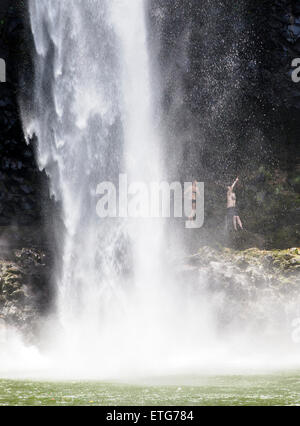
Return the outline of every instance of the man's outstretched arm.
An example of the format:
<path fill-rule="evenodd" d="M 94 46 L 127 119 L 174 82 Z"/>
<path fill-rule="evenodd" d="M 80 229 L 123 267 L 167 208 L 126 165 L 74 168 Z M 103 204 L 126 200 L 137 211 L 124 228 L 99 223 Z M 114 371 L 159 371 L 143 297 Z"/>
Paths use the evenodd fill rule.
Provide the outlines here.
<path fill-rule="evenodd" d="M 232 191 L 239 180 L 238 176 L 230 188 L 231 190 Z"/>

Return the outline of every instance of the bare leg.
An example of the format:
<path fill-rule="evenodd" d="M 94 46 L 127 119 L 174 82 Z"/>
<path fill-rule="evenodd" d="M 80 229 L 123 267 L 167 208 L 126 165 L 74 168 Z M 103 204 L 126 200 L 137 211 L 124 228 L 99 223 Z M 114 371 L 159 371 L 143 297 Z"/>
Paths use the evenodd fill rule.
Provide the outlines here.
<path fill-rule="evenodd" d="M 235 215 L 233 218 L 233 223 L 235 231 L 237 231 L 237 218 Z"/>
<path fill-rule="evenodd" d="M 188 219 L 191 221 L 195 219 L 196 213 L 196 211 L 197 210 L 193 209 Z"/>
<path fill-rule="evenodd" d="M 239 225 L 241 229 L 243 229 L 243 225 L 241 220 L 239 216 L 237 216 L 237 220 L 238 224 Z"/>

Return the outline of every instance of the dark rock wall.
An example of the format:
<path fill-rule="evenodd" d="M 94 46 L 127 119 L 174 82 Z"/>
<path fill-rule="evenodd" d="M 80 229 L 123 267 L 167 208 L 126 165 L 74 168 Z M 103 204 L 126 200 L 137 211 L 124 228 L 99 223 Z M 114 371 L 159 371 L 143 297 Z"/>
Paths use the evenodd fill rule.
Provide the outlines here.
<path fill-rule="evenodd" d="M 51 233 L 46 228 L 52 224 L 48 217 L 52 215 L 52 203 L 49 197 L 48 185 L 45 174 L 40 172 L 36 164 L 33 144 L 27 145 L 24 139 L 18 103 L 18 99 L 23 88 L 30 89 L 32 78 L 32 70 L 29 46 L 30 38 L 28 31 L 26 12 L 26 3 L 22 1 L 1 0 L 0 7 L 0 58 L 5 59 L 7 68 L 7 83 L 0 83 L 0 320 L 9 325 L 14 325 L 24 332 L 30 341 L 37 332 L 41 316 L 47 314 L 52 305 L 54 294 L 54 287 L 52 283 L 52 264 L 53 242 L 49 241 Z"/>
<path fill-rule="evenodd" d="M 299 191 L 300 85 L 292 83 L 290 74 L 292 58 L 300 56 L 299 48 L 300 24 L 298 2 L 282 1 L 242 0 L 238 2 L 226 0 L 151 0 L 150 14 L 151 42 L 158 60 L 154 65 L 161 75 L 160 98 L 163 112 L 161 121 L 165 130 L 167 167 L 170 171 L 170 179 L 190 180 L 193 176 L 206 183 L 205 209 L 206 213 L 205 225 L 202 231 L 214 239 L 221 240 L 226 203 L 226 187 L 239 174 L 241 184 L 237 188 L 239 206 L 248 234 L 240 235 L 243 245 L 259 245 L 287 247 L 300 244 L 299 219 L 300 206 Z"/>
<path fill-rule="evenodd" d="M 30 61 L 26 41 L 24 23 L 26 19 L 25 2 L 20 1 L 16 2 L 1 0 L 0 17 L 0 57 L 5 59 L 7 68 L 7 83 L 0 83 L 0 227 L 6 227 L 12 224 L 17 225 L 36 225 L 41 222 L 43 206 L 47 201 L 47 192 L 44 187 L 48 185 L 45 176 L 39 172 L 34 156 L 34 146 L 25 144 L 18 105 L 18 98 L 22 85 L 26 83 L 23 73 L 27 66 L 26 80 L 29 87 L 32 76 L 30 72 Z"/>

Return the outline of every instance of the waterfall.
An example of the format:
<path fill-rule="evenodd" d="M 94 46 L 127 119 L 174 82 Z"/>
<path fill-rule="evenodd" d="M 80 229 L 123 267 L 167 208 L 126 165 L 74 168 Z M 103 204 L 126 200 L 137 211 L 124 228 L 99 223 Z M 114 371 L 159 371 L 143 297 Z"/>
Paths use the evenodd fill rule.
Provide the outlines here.
<path fill-rule="evenodd" d="M 51 360 L 49 366 L 67 377 L 118 378 L 125 374 L 154 374 L 207 372 L 210 366 L 214 372 L 216 366 L 226 370 L 238 367 L 268 365 L 278 335 L 257 356 L 255 345 L 264 341 L 265 335 L 257 332 L 257 318 L 268 309 L 269 298 L 254 297 L 253 310 L 245 327 L 235 317 L 239 298 L 232 297 L 233 287 L 242 298 L 251 297 L 251 290 L 244 274 L 237 275 L 232 266 L 225 265 L 226 279 L 232 281 L 225 291 L 220 278 L 224 265 L 208 256 L 205 268 L 180 268 L 170 255 L 178 252 L 182 257 L 181 240 L 168 251 L 167 242 L 168 232 L 162 220 L 119 217 L 102 219 L 97 215 L 98 185 L 102 182 L 110 182 L 118 186 L 120 174 L 126 174 L 128 181 L 137 183 L 137 187 L 160 181 L 171 171 L 172 176 L 185 174 L 178 154 L 169 155 L 167 168 L 164 159 L 170 140 L 164 140 L 158 124 L 160 112 L 155 100 L 160 98 L 153 88 L 153 70 L 147 30 L 147 0 L 29 0 L 30 18 L 35 47 L 35 79 L 30 108 L 23 107 L 22 114 L 25 133 L 28 139 L 35 137 L 37 141 L 37 158 L 40 168 L 46 170 L 49 177 L 51 194 L 55 197 L 61 213 L 59 231 L 53 237 L 58 248 L 55 279 L 57 291 L 55 311 L 42 331 L 47 343 L 42 346 Z M 172 148 L 183 141 L 172 135 Z M 273 333 L 273 312 L 267 317 Z M 284 358 L 278 354 L 279 363 Z"/>
<path fill-rule="evenodd" d="M 23 119 L 27 136 L 37 135 L 37 157 L 40 168 L 45 169 L 50 179 L 51 191 L 61 206 L 64 232 L 58 236 L 59 256 L 61 260 L 56 276 L 57 286 L 57 312 L 62 330 L 59 345 L 64 346 L 64 355 L 69 361 L 88 362 L 94 357 L 96 362 L 107 353 L 106 361 L 110 362 L 113 354 L 126 338 L 138 344 L 138 333 L 152 321 L 145 312 L 139 319 L 144 326 L 132 327 L 138 321 L 137 311 L 143 311 L 143 301 L 155 296 L 152 289 L 158 285 L 159 257 L 163 234 L 161 224 L 143 223 L 139 220 L 129 223 L 124 219 L 99 219 L 96 213 L 97 196 L 96 187 L 102 180 L 117 183 L 119 173 L 126 173 L 129 181 L 159 181 L 161 169 L 160 139 L 155 127 L 146 29 L 145 0 L 53 0 L 30 0 L 29 4 L 31 24 L 36 50 L 35 70 L 36 74 L 33 99 L 34 114 Z M 131 288 L 140 288 L 139 294 L 132 295 Z"/>

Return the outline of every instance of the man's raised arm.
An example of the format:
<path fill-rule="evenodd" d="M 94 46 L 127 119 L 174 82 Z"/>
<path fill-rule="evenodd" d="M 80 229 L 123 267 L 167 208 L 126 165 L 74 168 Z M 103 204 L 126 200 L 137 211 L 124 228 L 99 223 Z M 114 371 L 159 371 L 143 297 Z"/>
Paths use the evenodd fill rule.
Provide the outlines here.
<path fill-rule="evenodd" d="M 232 191 L 239 180 L 238 176 L 230 188 L 231 190 Z"/>

